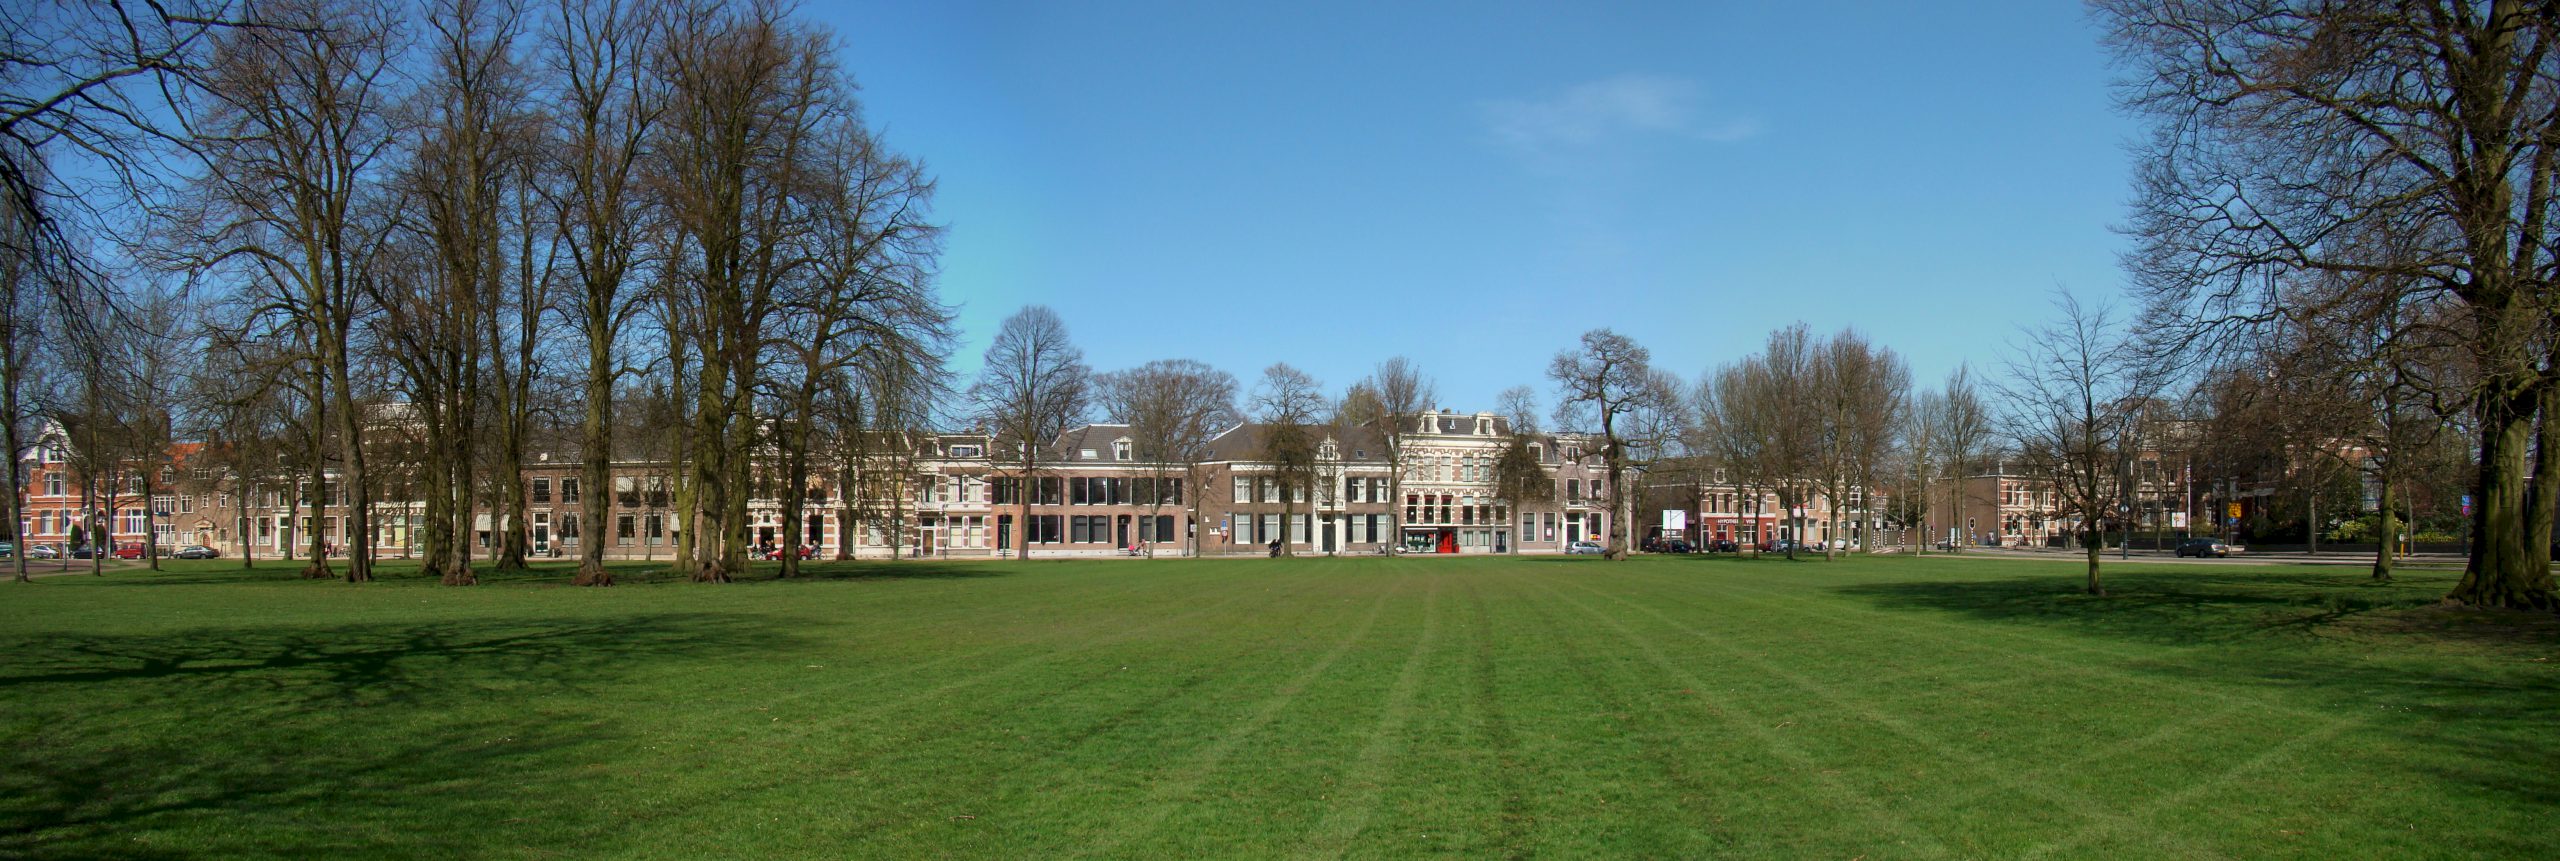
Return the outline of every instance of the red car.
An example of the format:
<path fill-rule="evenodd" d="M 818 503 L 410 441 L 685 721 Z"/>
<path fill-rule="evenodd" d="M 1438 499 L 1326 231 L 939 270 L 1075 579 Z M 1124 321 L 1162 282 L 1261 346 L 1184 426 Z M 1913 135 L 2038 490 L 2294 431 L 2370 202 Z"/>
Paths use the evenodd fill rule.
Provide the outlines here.
<path fill-rule="evenodd" d="M 139 543 L 125 543 L 112 552 L 115 558 L 131 560 L 143 558 L 145 551 L 144 546 Z"/>

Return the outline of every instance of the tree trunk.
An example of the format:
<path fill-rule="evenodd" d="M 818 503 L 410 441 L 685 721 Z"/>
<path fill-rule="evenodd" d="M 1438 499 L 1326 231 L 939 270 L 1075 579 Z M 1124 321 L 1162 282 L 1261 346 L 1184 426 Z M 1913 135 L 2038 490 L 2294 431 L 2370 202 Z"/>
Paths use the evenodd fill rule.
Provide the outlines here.
<path fill-rule="evenodd" d="M 154 571 L 161 571 L 157 536 L 158 513 L 156 505 L 156 494 L 152 478 L 153 471 L 147 467 L 139 471 L 143 489 L 144 521 L 144 553 L 148 568 Z"/>
<path fill-rule="evenodd" d="M 1284 481 L 1279 491 L 1282 502 L 1282 517 L 1280 521 L 1280 531 L 1277 555 L 1283 557 L 1293 557 L 1292 532 L 1294 509 L 1294 498 L 1293 489 Z"/>
<path fill-rule="evenodd" d="M 786 579 L 796 577 L 801 570 L 799 549 L 804 541 L 806 525 L 803 521 L 807 495 L 808 449 L 811 432 L 808 418 L 814 411 L 814 375 L 809 382 L 804 382 L 794 407 L 797 413 L 787 437 L 786 458 L 782 521 L 784 556 L 778 577 Z"/>
<path fill-rule="evenodd" d="M 1026 461 L 1023 465 L 1022 477 L 1018 483 L 1017 490 L 1020 512 L 1017 518 L 1017 526 L 1021 537 L 1016 546 L 1018 560 L 1030 560 L 1030 539 L 1031 505 L 1037 494 L 1037 486 L 1033 462 Z"/>
<path fill-rule="evenodd" d="M 588 363 L 585 381 L 585 409 L 581 429 L 581 540 L 579 565 L 571 584 L 579 586 L 614 586 L 614 577 L 604 564 L 611 457 L 610 409 L 612 396 L 611 333 L 607 327 L 609 312 L 600 314 L 590 306 L 587 324 Z"/>
<path fill-rule="evenodd" d="M 8 330 L 0 340 L 0 360 L 7 365 L 0 369 L 0 453 L 5 453 L 5 471 L 7 476 L 4 500 L 0 500 L 0 509 L 5 509 L 6 524 L 13 546 L 10 563 L 16 582 L 31 582 L 26 559 L 30 549 L 23 525 L 23 477 L 19 470 L 21 447 L 17 423 L 19 412 L 18 394 L 20 367 L 16 359 L 18 346 L 15 336 L 15 320 L 0 321 L 0 330 Z"/>
<path fill-rule="evenodd" d="M 2376 582 L 2387 583 L 2393 580 L 2392 570 L 2398 532 L 2395 520 L 2392 470 L 2387 466 L 2381 472 L 2379 484 L 2378 547 L 2370 578 Z"/>
<path fill-rule="evenodd" d="M 2546 373 L 2546 381 L 2539 386 L 2534 471 L 2529 487 L 2529 503 L 2525 513 L 2525 536 L 2522 565 L 2532 571 L 2546 572 L 2543 579 L 2546 592 L 2551 584 L 2548 574 L 2555 521 L 2560 519 L 2560 377 Z"/>
<path fill-rule="evenodd" d="M 346 471 L 343 479 L 351 492 L 342 525 L 348 557 L 347 583 L 361 583 L 371 581 L 370 490 L 362 442 L 364 437 L 361 419 L 355 412 L 342 334 L 331 353 L 330 373 L 337 407 L 342 456 Z"/>
<path fill-rule="evenodd" d="M 2086 558 L 2086 580 L 2084 591 L 2090 595 L 2103 597 L 2106 593 L 2101 582 L 2102 535 L 2093 517 L 2083 527 L 2082 541 Z"/>
<path fill-rule="evenodd" d="M 319 358 L 315 357 L 309 373 L 311 423 L 309 428 L 308 449 L 311 461 L 306 500 L 312 513 L 307 528 L 296 520 L 293 525 L 304 530 L 309 552 L 309 560 L 302 575 L 310 579 L 335 578 L 335 572 L 331 569 L 321 525 L 324 521 L 327 484 L 326 467 L 326 452 L 327 412 L 323 405 L 326 392 Z"/>
<path fill-rule="evenodd" d="M 2526 452 L 2532 429 L 2531 398 L 2509 394 L 2483 398 L 2478 408 L 2482 443 L 2472 520 L 2471 554 L 2464 575 L 2445 600 L 2467 606 L 2547 610 L 2556 608 L 2548 565 L 2535 566 L 2533 555 L 2526 552 L 2525 503 Z"/>

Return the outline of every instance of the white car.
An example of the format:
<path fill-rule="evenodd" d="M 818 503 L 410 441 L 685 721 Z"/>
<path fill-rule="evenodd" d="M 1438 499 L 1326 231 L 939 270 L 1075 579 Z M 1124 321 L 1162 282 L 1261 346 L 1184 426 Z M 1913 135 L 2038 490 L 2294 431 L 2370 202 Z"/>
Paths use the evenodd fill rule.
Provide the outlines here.
<path fill-rule="evenodd" d="M 1565 553 L 1571 555 L 1600 555 L 1605 553 L 1605 548 L 1599 543 L 1588 541 L 1578 541 L 1570 544 L 1565 548 Z"/>

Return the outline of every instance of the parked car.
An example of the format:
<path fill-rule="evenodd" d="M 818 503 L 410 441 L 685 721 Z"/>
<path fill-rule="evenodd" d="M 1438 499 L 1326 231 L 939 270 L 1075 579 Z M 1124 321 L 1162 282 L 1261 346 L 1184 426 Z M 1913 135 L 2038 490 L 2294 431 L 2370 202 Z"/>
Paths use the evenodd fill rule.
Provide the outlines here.
<path fill-rule="evenodd" d="M 1589 541 L 1578 541 L 1570 544 L 1566 547 L 1565 552 L 1570 555 L 1599 555 L 1605 553 L 1605 548 L 1598 543 Z"/>
<path fill-rule="evenodd" d="M 92 545 L 85 545 L 73 548 L 70 552 L 71 559 L 90 559 L 104 555 L 102 549 Z"/>
<path fill-rule="evenodd" d="M 118 559 L 135 560 L 143 558 L 145 554 L 145 546 L 140 543 L 125 543 L 112 551 L 113 556 Z"/>
<path fill-rule="evenodd" d="M 756 558 L 771 561 L 779 561 L 792 552 L 793 548 L 777 546 L 757 548 L 752 555 Z M 801 545 L 797 550 L 801 559 L 806 560 L 815 558 L 817 547 L 809 545 Z"/>
<path fill-rule="evenodd" d="M 1673 540 L 1662 545 L 1660 552 L 1683 554 L 1696 552 L 1694 548 L 1684 540 Z"/>
<path fill-rule="evenodd" d="M 2181 541 L 2174 551 L 2176 556 L 2202 558 L 2209 555 L 2218 558 L 2228 558 L 2232 549 L 2220 540 L 2211 538 L 2189 538 Z"/>
<path fill-rule="evenodd" d="M 1738 542 L 1728 539 L 1712 541 L 1708 546 L 1708 552 L 1733 553 L 1738 553 L 1740 549 Z"/>
<path fill-rule="evenodd" d="M 27 559 L 56 559 L 61 557 L 62 553 L 60 549 L 52 545 L 35 545 L 28 548 L 27 553 Z"/>
<path fill-rule="evenodd" d="M 0 542 L 0 558 L 9 558 L 15 555 L 16 549 L 14 542 Z"/>
<path fill-rule="evenodd" d="M 208 546 L 200 545 L 189 545 L 177 549 L 171 555 L 177 559 L 212 559 L 221 556 L 218 551 Z"/>

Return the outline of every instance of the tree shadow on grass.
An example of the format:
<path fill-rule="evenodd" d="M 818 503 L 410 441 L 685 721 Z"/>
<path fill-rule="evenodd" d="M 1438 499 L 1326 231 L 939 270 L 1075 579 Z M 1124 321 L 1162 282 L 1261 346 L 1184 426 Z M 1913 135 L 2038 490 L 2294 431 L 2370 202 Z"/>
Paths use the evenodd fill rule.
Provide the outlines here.
<path fill-rule="evenodd" d="M 2450 579 L 2437 577 L 2374 585 L 2357 570 L 2159 566 L 2109 570 L 2107 597 L 2080 594 L 2077 570 L 1978 580 L 1903 579 L 1833 587 L 1833 592 L 1888 611 L 1923 611 L 1998 625 L 2160 647 L 2108 662 L 2118 669 L 2175 683 L 2272 692 L 2278 701 L 2353 722 L 2353 729 L 2319 756 L 2338 758 L 2388 757 L 2386 772 L 2429 776 L 2506 803 L 2560 812 L 2560 779 L 2547 765 L 2560 759 L 2560 741 L 2549 734 L 2549 716 L 2560 712 L 2560 664 L 2550 663 L 2554 646 L 2560 646 L 2560 618 L 2550 614 L 2452 609 L 2438 605 Z"/>
<path fill-rule="evenodd" d="M 2405 579 L 2395 584 L 2374 585 L 2359 572 L 2192 566 L 2110 569 L 2105 576 L 2107 596 L 2086 595 L 2079 588 L 2081 575 L 2077 568 L 2061 574 L 2046 570 L 2020 576 L 1975 580 L 1901 579 L 1838 586 L 1832 591 L 1885 609 L 1938 611 L 1993 622 L 2065 627 L 2075 632 L 2167 645 L 2228 642 L 2283 632 L 2325 635 L 2364 629 L 2372 619 L 2413 617 L 2437 604 L 2446 589 L 2440 582 Z M 2560 645 L 2560 618 L 2547 625 L 2523 625 L 2514 631 L 2526 641 Z"/>
<path fill-rule="evenodd" d="M 1003 577 L 1013 572 L 1011 560 L 813 560 L 804 562 L 799 580 L 828 581 L 944 580 Z M 65 585 L 129 587 L 309 583 L 343 583 L 343 559 L 332 566 L 339 573 L 336 579 L 304 579 L 301 563 L 285 560 L 263 561 L 255 568 L 184 569 L 157 572 L 145 571 L 111 572 L 103 577 L 63 581 Z M 481 585 L 567 586 L 576 573 L 576 562 L 545 559 L 519 570 L 499 570 L 483 561 L 473 570 Z M 622 585 L 684 584 L 691 578 L 672 569 L 667 561 L 616 561 L 606 564 Z M 415 561 L 385 559 L 374 569 L 375 585 L 438 586 L 439 579 L 424 575 Z M 777 579 L 781 567 L 775 562 L 755 562 L 737 582 L 747 583 Z"/>
<path fill-rule="evenodd" d="M 799 640 L 745 616 L 669 614 L 608 619 L 521 619 L 409 624 L 194 629 L 149 635 L 58 635 L 0 638 L 0 699 L 14 719 L 0 726 L 0 858 L 318 857 L 350 854 L 395 857 L 478 857 L 610 828 L 594 799 L 612 789 L 613 761 L 631 757 L 624 716 L 603 711 L 592 692 L 636 668 L 757 649 L 791 649 Z"/>

